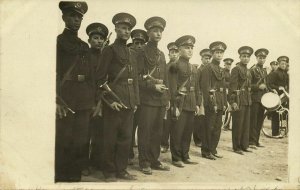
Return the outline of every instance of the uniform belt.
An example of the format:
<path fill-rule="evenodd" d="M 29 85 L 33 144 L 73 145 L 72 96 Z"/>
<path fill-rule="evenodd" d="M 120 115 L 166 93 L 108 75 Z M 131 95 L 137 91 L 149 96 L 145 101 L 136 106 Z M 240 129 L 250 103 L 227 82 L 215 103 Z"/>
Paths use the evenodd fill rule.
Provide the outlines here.
<path fill-rule="evenodd" d="M 195 87 L 191 87 L 187 88 L 188 87 L 184 87 L 180 90 L 183 92 L 191 92 L 195 91 Z"/>
<path fill-rule="evenodd" d="M 117 81 L 117 84 L 130 85 L 132 85 L 134 80 L 131 78 L 126 79 L 128 80 L 125 79 Z"/>
<path fill-rule="evenodd" d="M 86 75 L 76 75 L 68 77 L 65 79 L 68 81 L 70 81 L 83 82 L 88 80 L 88 76 Z"/>

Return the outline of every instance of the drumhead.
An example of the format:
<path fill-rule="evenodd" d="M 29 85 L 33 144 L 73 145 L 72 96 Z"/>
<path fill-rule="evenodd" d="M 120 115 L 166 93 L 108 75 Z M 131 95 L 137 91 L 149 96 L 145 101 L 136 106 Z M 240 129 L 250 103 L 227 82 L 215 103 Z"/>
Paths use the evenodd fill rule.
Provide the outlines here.
<path fill-rule="evenodd" d="M 277 94 L 271 92 L 267 92 L 269 93 L 264 94 L 261 99 L 261 102 L 264 107 L 268 109 L 275 109 L 279 106 L 280 106 L 281 103 L 280 98 Z"/>

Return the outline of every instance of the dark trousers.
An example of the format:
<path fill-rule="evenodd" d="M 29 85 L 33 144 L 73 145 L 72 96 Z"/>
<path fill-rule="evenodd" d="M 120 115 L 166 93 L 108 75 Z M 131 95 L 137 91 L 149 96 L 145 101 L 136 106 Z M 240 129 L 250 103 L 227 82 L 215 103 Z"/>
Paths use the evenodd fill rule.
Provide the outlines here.
<path fill-rule="evenodd" d="M 140 114 L 138 126 L 139 126 L 138 133 L 138 137 L 139 165 L 143 168 L 153 166 L 157 166 L 161 164 L 158 160 L 160 153 L 160 147 L 162 135 L 163 122 L 163 118 L 165 113 L 165 107 L 156 107 L 144 105 L 141 105 L 139 114 Z"/>
<path fill-rule="evenodd" d="M 203 135 L 203 129 L 205 124 L 205 120 L 204 115 L 199 115 L 201 116 L 195 116 L 194 122 L 193 139 L 195 144 L 199 144 L 202 143 Z"/>
<path fill-rule="evenodd" d="M 119 111 L 115 111 L 108 107 L 109 106 L 104 105 L 103 110 L 103 140 L 104 144 L 103 149 L 103 173 L 105 177 L 109 177 L 114 175 L 117 173 L 121 173 L 125 171 L 127 167 L 130 147 L 131 143 L 132 136 L 133 116 L 133 109 L 122 109 Z"/>
<path fill-rule="evenodd" d="M 185 111 L 183 110 L 180 115 L 174 127 L 171 128 L 171 135 L 170 144 L 171 144 L 170 148 L 172 156 L 172 161 L 184 161 L 188 159 L 189 159 L 189 152 L 192 133 L 193 132 L 194 112 L 192 111 Z"/>
<path fill-rule="evenodd" d="M 232 112 L 232 136 L 233 150 L 244 150 L 248 148 L 249 146 L 249 136 L 250 116 L 250 106 L 248 106 L 242 105 L 241 107 L 240 105 L 240 109 L 241 110 Z"/>
<path fill-rule="evenodd" d="M 263 125 L 264 119 L 264 113 L 265 109 L 260 102 L 253 102 L 250 109 L 251 109 L 250 118 L 250 131 L 249 144 L 254 145 L 260 144 L 259 143 L 260 133 Z"/>
<path fill-rule="evenodd" d="M 133 123 L 132 138 L 130 150 L 129 157 L 131 159 L 133 159 L 135 155 L 134 154 L 134 150 L 133 150 L 135 142 L 135 136 L 138 125 L 139 113 L 139 109 L 138 107 L 135 113 L 134 112 Z"/>
<path fill-rule="evenodd" d="M 171 117 L 171 113 L 170 108 L 167 112 L 167 118 L 163 120 L 163 132 L 162 136 L 161 145 L 162 147 L 169 148 L 169 143 L 170 133 L 170 129 L 174 124 L 175 126 L 175 122 Z"/>
<path fill-rule="evenodd" d="M 101 117 L 97 116 L 93 118 L 91 118 L 90 123 L 90 131 L 89 135 L 90 139 L 90 144 L 87 155 L 89 159 L 89 161 L 88 166 L 97 167 L 95 168 L 102 169 L 103 163 L 103 118 Z"/>
<path fill-rule="evenodd" d="M 86 163 L 86 154 L 85 150 L 88 145 L 88 134 L 89 120 L 91 112 L 90 110 L 75 110 L 76 114 L 67 113 L 67 116 L 62 119 L 56 118 L 56 130 L 55 153 L 55 181 L 57 182 L 61 181 L 80 180 L 81 178 L 81 172 L 84 167 Z"/>
<path fill-rule="evenodd" d="M 203 136 L 203 140 L 201 150 L 202 154 L 206 155 L 211 154 L 217 154 L 217 150 L 216 149 L 218 145 L 221 133 L 222 121 L 222 113 L 224 113 L 220 110 L 217 111 L 217 113 L 213 110 L 209 109 L 211 108 L 207 106 L 205 106 L 205 126 L 203 130 L 204 134 Z"/>

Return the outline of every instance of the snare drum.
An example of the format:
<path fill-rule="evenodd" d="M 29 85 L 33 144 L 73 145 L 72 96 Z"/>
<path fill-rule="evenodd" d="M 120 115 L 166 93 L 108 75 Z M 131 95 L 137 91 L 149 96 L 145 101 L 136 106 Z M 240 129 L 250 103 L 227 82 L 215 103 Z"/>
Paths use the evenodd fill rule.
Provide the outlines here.
<path fill-rule="evenodd" d="M 280 106 L 281 104 L 281 100 L 278 94 L 276 94 L 272 92 L 267 92 L 269 93 L 266 93 L 262 96 L 261 101 L 262 105 L 269 111 L 273 111 L 277 110 Z"/>

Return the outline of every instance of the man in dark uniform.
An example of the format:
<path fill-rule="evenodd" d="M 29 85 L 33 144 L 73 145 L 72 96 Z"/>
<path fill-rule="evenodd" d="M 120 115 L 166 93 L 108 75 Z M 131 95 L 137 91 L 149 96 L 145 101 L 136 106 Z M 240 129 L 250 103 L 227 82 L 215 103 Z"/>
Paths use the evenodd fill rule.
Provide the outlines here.
<path fill-rule="evenodd" d="M 270 61 L 271 71 L 270 73 L 276 70 L 277 70 L 278 66 L 278 62 L 276 61 L 272 61 L 271 63 Z"/>
<path fill-rule="evenodd" d="M 189 61 L 193 54 L 193 49 L 195 42 L 195 38 L 189 35 L 185 35 L 177 39 L 175 43 L 179 49 L 179 54 L 180 56 L 177 62 L 170 64 L 169 72 L 171 99 L 172 110 L 178 110 L 176 115 L 178 118 L 175 125 L 170 130 L 171 136 L 170 143 L 172 158 L 172 164 L 177 167 L 184 167 L 183 163 L 188 164 L 198 164 L 190 159 L 189 152 L 191 138 L 193 130 L 193 126 L 194 116 L 199 114 L 201 101 L 199 86 L 199 82 L 197 70 Z"/>
<path fill-rule="evenodd" d="M 289 79 L 288 75 L 286 71 L 286 67 L 289 62 L 289 58 L 286 56 L 279 56 L 277 60 L 279 64 L 279 65 L 278 69 L 270 74 L 268 80 L 269 78 L 269 86 L 271 89 L 275 89 L 277 91 L 278 95 L 280 95 L 284 92 L 279 88 L 283 88 L 287 91 L 288 91 L 289 83 Z M 279 113 L 275 111 L 273 112 L 272 113 L 272 136 L 278 136 L 279 134 Z M 284 107 L 288 107 L 288 102 L 286 101 L 282 103 Z"/>
<path fill-rule="evenodd" d="M 224 66 L 223 70 L 225 79 L 226 93 L 228 96 L 228 92 L 230 81 L 230 74 L 231 66 L 234 60 L 230 58 L 226 58 L 222 61 L 224 62 Z M 230 120 L 229 123 L 225 126 L 224 127 L 225 132 L 226 130 L 230 130 Z M 227 120 L 229 116 L 229 112 L 227 111 L 225 114 L 225 121 Z"/>
<path fill-rule="evenodd" d="M 203 99 L 201 102 L 200 108 L 201 114 L 195 116 L 194 123 L 193 139 L 195 144 L 197 147 L 201 147 L 202 143 L 203 135 L 203 130 L 205 123 L 205 119 L 204 110 Z M 203 69 L 206 65 L 210 63 L 212 54 L 211 53 L 210 49 L 204 49 L 202 50 L 201 50 L 199 54 L 200 54 L 202 63 L 198 68 L 199 79 L 201 79 L 201 73 Z M 202 99 L 204 98 L 201 95 Z M 201 83 L 199 80 L 199 84 Z"/>
<path fill-rule="evenodd" d="M 250 57 L 253 53 L 253 49 L 248 46 L 243 46 L 237 50 L 240 56 L 240 61 L 237 66 L 232 69 L 229 90 L 229 102 L 232 108 L 232 135 L 233 151 L 238 154 L 243 155 L 243 151 L 246 152 L 252 152 L 248 149 L 249 145 L 249 137 L 250 115 L 250 107 L 252 102 L 251 99 L 251 76 L 250 72 L 247 68 L 247 64 L 250 62 Z"/>
<path fill-rule="evenodd" d="M 81 173 L 84 168 L 86 160 L 85 149 L 88 145 L 88 132 L 89 120 L 92 108 L 95 104 L 95 89 L 94 70 L 93 65 L 89 62 L 88 57 L 89 46 L 78 37 L 78 31 L 80 27 L 83 16 L 87 11 L 88 7 L 85 2 L 69 2 L 61 1 L 59 4 L 59 8 L 61 9 L 63 14 L 62 18 L 65 23 L 65 29 L 57 38 L 56 93 L 57 98 L 56 99 L 56 132 L 55 155 L 55 182 L 66 182 L 81 181 Z"/>
<path fill-rule="evenodd" d="M 171 117 L 171 113 L 170 108 L 167 112 L 167 115 L 165 115 L 163 127 L 163 132 L 161 144 L 161 151 L 162 153 L 166 153 L 168 151 L 169 147 L 170 128 L 171 127 L 175 125 L 175 124 L 174 120 Z M 169 59 L 170 59 L 167 65 L 167 69 L 169 72 L 169 67 L 178 60 L 179 54 L 178 48 L 175 43 L 176 42 L 172 42 L 168 44 L 167 47 L 169 51 Z"/>
<path fill-rule="evenodd" d="M 160 148 L 163 126 L 163 120 L 166 108 L 169 102 L 168 83 L 167 67 L 164 53 L 158 49 L 158 43 L 161 39 L 162 33 L 166 25 L 166 21 L 160 17 L 151 17 L 144 22 L 144 27 L 146 28 L 149 41 L 139 54 L 137 59 L 138 65 L 140 96 L 140 100 L 141 104 L 139 108 L 138 135 L 139 165 L 142 172 L 149 175 L 152 174 L 152 169 L 168 171 L 170 168 L 163 164 L 158 160 L 160 153 Z"/>
<path fill-rule="evenodd" d="M 102 129 L 103 131 L 102 124 L 103 126 L 102 115 L 97 114 L 92 117 L 90 121 L 89 130 L 89 145 L 86 149 L 87 162 L 85 168 L 82 173 L 84 175 L 89 175 L 90 171 L 89 167 L 100 169 L 103 162 L 102 158 L 103 136 Z M 106 44 L 105 44 L 108 33 L 108 29 L 104 24 L 100 23 L 92 23 L 86 27 L 86 32 L 89 37 L 88 41 L 90 45 L 90 49 L 88 55 L 89 61 L 93 66 L 95 72 L 99 67 L 100 59 L 102 50 Z"/>
<path fill-rule="evenodd" d="M 263 66 L 266 60 L 266 58 L 269 53 L 268 49 L 262 48 L 255 51 L 255 55 L 257 60 L 257 64 L 253 67 L 250 69 L 251 77 L 251 86 L 252 96 L 251 94 L 252 102 L 250 114 L 250 132 L 249 141 L 250 147 L 256 146 L 259 147 L 263 147 L 263 146 L 259 141 L 260 135 L 260 131 L 261 131 L 264 119 L 264 115 L 265 109 L 262 105 L 261 102 L 261 97 L 266 93 L 267 87 L 266 76 L 267 78 L 267 73 Z"/>
<path fill-rule="evenodd" d="M 130 38 L 131 29 L 135 26 L 136 20 L 133 16 L 127 13 L 118 13 L 113 17 L 112 21 L 115 26 L 116 36 L 114 43 L 104 48 L 100 62 L 100 68 L 97 72 L 96 78 L 97 76 L 98 85 L 105 89 L 106 94 L 102 96 L 103 104 L 103 140 L 105 144 L 103 151 L 104 162 L 103 173 L 107 182 L 116 181 L 116 177 L 119 178 L 129 180 L 134 180 L 135 178 L 126 171 L 128 160 L 132 136 L 133 117 L 134 111 L 139 103 L 139 97 L 136 62 L 129 49 L 126 45 L 127 40 Z"/>
<path fill-rule="evenodd" d="M 137 56 L 140 51 L 142 51 L 142 49 L 145 45 L 146 42 L 148 42 L 148 36 L 146 31 L 140 29 L 136 29 L 131 32 L 132 43 L 133 42 L 131 46 L 129 47 L 132 52 Z M 136 135 L 136 131 L 138 124 L 139 113 L 139 109 L 138 107 L 134 114 L 133 123 L 133 129 L 131 147 L 129 157 L 128 164 L 131 165 L 133 164 L 134 152 L 133 147 L 135 146 L 136 148 L 137 144 L 135 139 Z"/>
<path fill-rule="evenodd" d="M 211 63 L 204 67 L 201 74 L 201 91 L 203 95 L 205 115 L 206 124 L 204 128 L 204 136 L 201 149 L 202 156 L 209 159 L 214 160 L 217 158 L 221 158 L 224 157 L 217 153 L 217 148 L 221 133 L 222 121 L 222 116 L 223 112 L 226 108 L 227 104 L 227 99 L 225 87 L 225 79 L 222 72 L 222 68 L 220 67 L 220 63 L 223 57 L 225 51 L 227 47 L 225 43 L 218 41 L 211 43 L 209 47 L 212 53 L 212 59 Z"/>

